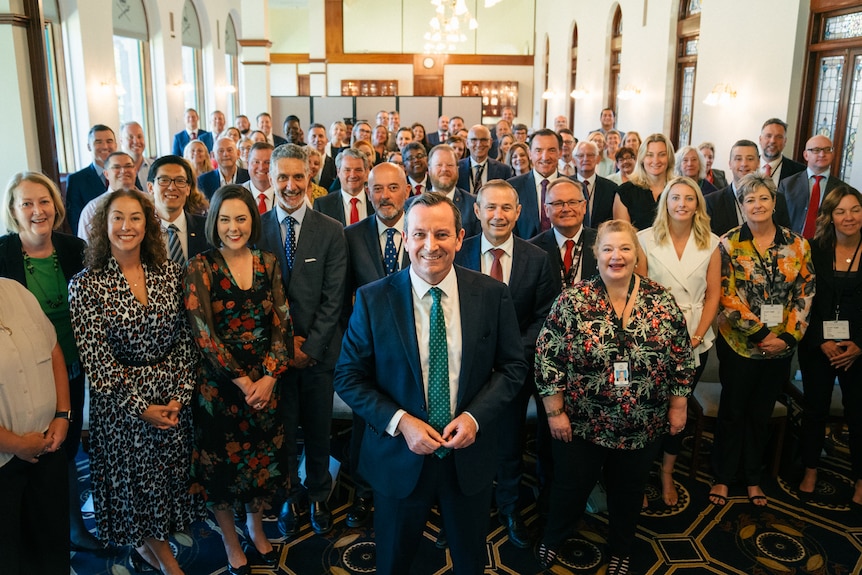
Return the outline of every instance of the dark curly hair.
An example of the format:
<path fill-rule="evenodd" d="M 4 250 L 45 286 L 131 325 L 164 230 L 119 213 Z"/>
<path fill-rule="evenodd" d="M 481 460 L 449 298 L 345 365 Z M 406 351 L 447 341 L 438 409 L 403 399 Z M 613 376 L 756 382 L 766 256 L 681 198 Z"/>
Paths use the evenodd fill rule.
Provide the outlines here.
<path fill-rule="evenodd" d="M 111 244 L 108 234 L 108 218 L 110 207 L 116 199 L 126 197 L 138 201 L 142 208 L 145 218 L 145 235 L 140 246 L 141 261 L 149 267 L 160 267 L 167 261 L 167 252 L 163 241 L 160 220 L 156 215 L 153 202 L 146 194 L 136 190 L 117 190 L 110 193 L 101 200 L 94 214 L 89 235 L 89 243 L 85 252 L 85 265 L 94 270 L 103 270 L 112 256 Z"/>

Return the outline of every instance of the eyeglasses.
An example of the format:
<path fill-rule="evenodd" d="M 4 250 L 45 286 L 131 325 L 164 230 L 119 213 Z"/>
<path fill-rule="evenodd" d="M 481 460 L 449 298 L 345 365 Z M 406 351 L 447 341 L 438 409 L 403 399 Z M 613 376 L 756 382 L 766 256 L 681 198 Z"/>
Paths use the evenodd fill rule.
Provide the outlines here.
<path fill-rule="evenodd" d="M 834 151 L 834 147 L 830 146 L 828 147 L 815 147 L 806 149 L 806 151 L 814 154 L 827 153 L 831 153 Z"/>
<path fill-rule="evenodd" d="M 556 210 L 561 210 L 564 208 L 568 208 L 573 209 L 586 202 L 586 200 L 580 199 L 581 200 L 558 201 L 550 202 L 546 202 L 546 205 L 553 207 Z"/>
<path fill-rule="evenodd" d="M 163 188 L 168 188 L 172 182 L 177 189 L 185 189 L 189 184 L 188 180 L 184 177 L 180 177 L 172 178 L 165 176 L 159 176 L 154 179 L 158 185 Z"/>
<path fill-rule="evenodd" d="M 578 153 L 580 154 L 575 154 L 575 158 L 579 159 L 590 158 L 595 158 L 599 155 L 598 154 L 592 153 Z"/>
<path fill-rule="evenodd" d="M 404 161 L 408 161 L 419 160 L 427 158 L 427 155 L 423 153 L 419 153 L 417 154 L 404 157 Z"/>

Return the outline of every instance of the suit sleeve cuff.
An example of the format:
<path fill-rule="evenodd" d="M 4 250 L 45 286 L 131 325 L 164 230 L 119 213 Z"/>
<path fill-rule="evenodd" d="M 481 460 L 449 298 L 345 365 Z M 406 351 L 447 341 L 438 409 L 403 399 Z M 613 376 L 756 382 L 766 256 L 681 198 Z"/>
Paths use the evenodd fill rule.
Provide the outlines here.
<path fill-rule="evenodd" d="M 473 415 L 469 412 L 465 411 L 464 413 L 470 417 L 473 421 L 476 427 L 476 428 L 477 434 L 479 430 L 479 426 L 478 422 Z"/>
<path fill-rule="evenodd" d="M 402 409 L 398 409 L 391 419 L 385 430 L 389 435 L 394 437 L 400 434 L 400 433 L 397 429 L 399 423 L 401 419 L 406 413 L 406 411 Z"/>

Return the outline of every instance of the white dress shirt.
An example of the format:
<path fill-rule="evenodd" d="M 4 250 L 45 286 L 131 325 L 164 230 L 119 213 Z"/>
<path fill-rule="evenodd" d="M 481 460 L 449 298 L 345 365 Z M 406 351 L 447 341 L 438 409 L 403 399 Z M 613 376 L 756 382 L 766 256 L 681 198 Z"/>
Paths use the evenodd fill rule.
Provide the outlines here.
<path fill-rule="evenodd" d="M 249 190 L 253 197 L 254 203 L 258 205 L 259 194 L 262 193 L 265 195 L 265 200 L 267 208 L 267 211 L 272 210 L 276 202 L 275 201 L 275 192 L 274 188 L 270 186 L 267 190 L 259 190 L 250 179 L 249 181 L 239 185 Z"/>
<path fill-rule="evenodd" d="M 368 214 L 368 203 L 367 194 L 363 192 L 358 193 L 356 196 L 352 196 L 343 190 L 339 191 L 341 193 L 346 224 L 350 226 L 351 200 L 354 198 L 359 199 L 358 203 L 356 204 L 358 212 L 358 222 L 366 218 Z"/>
<path fill-rule="evenodd" d="M 559 172 L 557 171 L 547 177 L 543 176 L 534 169 L 532 171 L 534 176 L 536 191 L 536 195 L 540 221 L 541 221 L 545 207 L 543 203 L 541 182 L 546 178 L 548 181 L 548 185 L 557 178 L 559 177 Z"/>
<path fill-rule="evenodd" d="M 185 212 L 181 210 L 177 218 L 172 222 L 164 220 L 160 218 L 163 242 L 167 250 L 168 255 L 170 258 L 169 237 L 168 227 L 173 224 L 177 229 L 177 235 L 180 242 L 185 259 L 188 260 L 189 249 L 188 248 L 188 224 Z"/>
<path fill-rule="evenodd" d="M 500 259 L 503 283 L 509 285 L 511 277 L 511 273 L 513 258 L 513 252 L 514 240 L 512 234 L 502 245 L 494 246 L 482 233 L 480 242 L 481 244 L 481 272 L 486 275 L 490 276 L 494 257 L 489 250 L 496 248 L 502 249 L 504 252 Z"/>
<path fill-rule="evenodd" d="M 289 214 L 297 222 L 294 224 L 295 238 L 298 246 L 298 244 L 302 225 L 307 208 L 307 204 L 303 202 L 297 210 L 290 214 L 287 213 L 280 205 L 276 204 L 276 215 L 281 231 L 281 244 L 284 245 L 287 237 L 287 229 L 283 221 Z"/>

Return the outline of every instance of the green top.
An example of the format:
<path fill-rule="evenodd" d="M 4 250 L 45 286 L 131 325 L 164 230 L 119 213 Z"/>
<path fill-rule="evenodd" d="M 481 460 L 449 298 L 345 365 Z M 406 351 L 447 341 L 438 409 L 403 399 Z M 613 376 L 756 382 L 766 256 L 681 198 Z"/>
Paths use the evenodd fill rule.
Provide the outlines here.
<path fill-rule="evenodd" d="M 71 365 L 79 360 L 78 353 L 72 329 L 68 299 L 68 286 L 62 271 L 56 264 L 54 255 L 46 258 L 28 258 L 32 266 L 32 272 L 27 269 L 26 277 L 28 290 L 36 297 L 42 309 L 53 325 L 67 365 Z"/>

